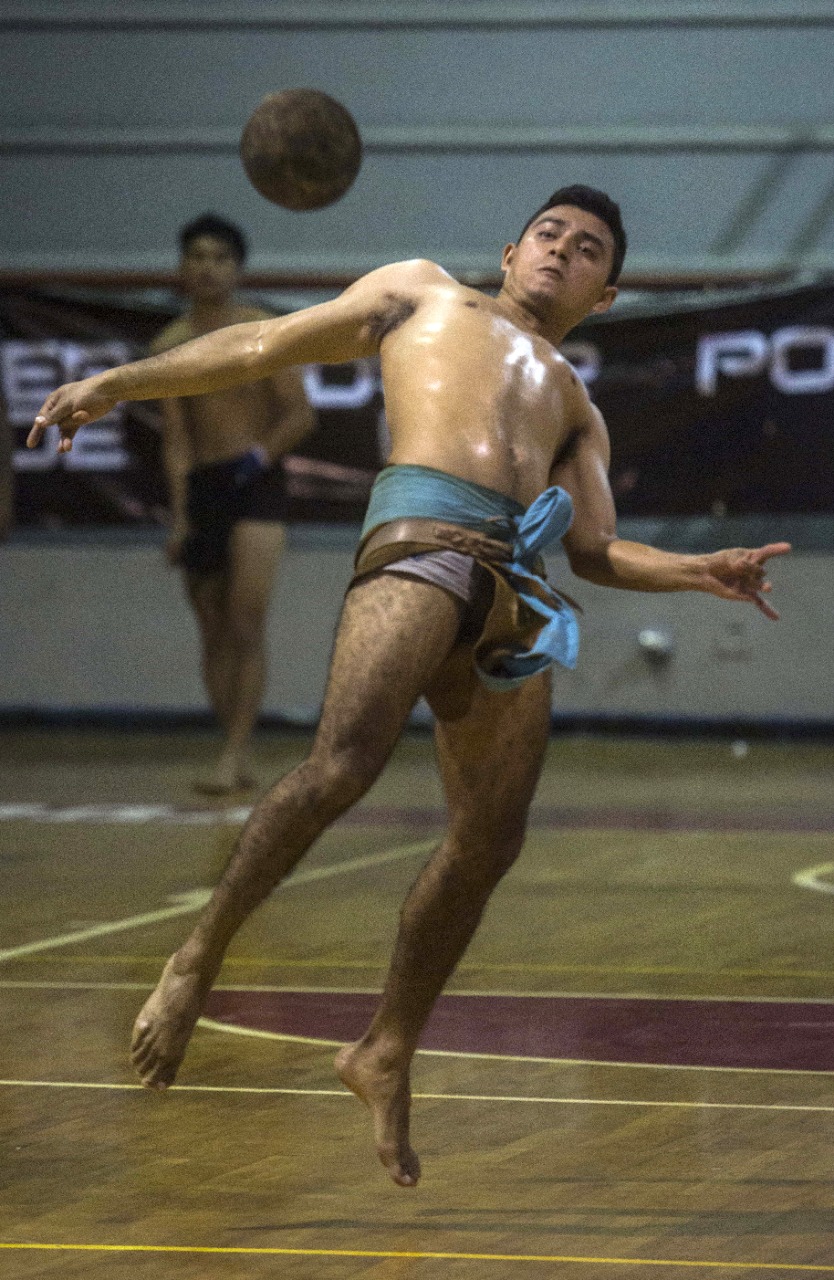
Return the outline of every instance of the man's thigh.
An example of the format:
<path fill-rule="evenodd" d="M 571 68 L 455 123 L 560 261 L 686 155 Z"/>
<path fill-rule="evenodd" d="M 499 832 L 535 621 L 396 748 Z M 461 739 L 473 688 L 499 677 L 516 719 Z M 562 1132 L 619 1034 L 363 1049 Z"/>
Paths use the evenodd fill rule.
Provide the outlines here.
<path fill-rule="evenodd" d="M 452 820 L 470 830 L 498 831 L 516 829 L 525 822 L 541 771 L 551 725 L 551 681 L 549 671 L 533 677 L 514 689 L 502 693 L 488 689 L 478 678 L 471 664 L 471 651 L 458 649 L 443 669 L 428 696 L 436 717 L 436 749 Z M 461 670 L 455 679 L 455 666 Z M 456 691 L 466 689 L 465 697 Z M 468 668 L 469 683 L 464 680 Z"/>
<path fill-rule="evenodd" d="M 430 583 L 381 572 L 357 583 L 347 593 L 335 640 L 317 740 L 334 748 L 363 741 L 369 749 L 390 750 L 417 699 L 423 694 L 454 647 L 460 624 L 461 606 L 449 593 Z"/>
<path fill-rule="evenodd" d="M 286 530 L 283 524 L 270 521 L 243 520 L 234 525 L 230 538 L 226 571 L 226 606 L 231 614 L 246 612 L 266 614 L 279 562 L 286 544 Z"/>

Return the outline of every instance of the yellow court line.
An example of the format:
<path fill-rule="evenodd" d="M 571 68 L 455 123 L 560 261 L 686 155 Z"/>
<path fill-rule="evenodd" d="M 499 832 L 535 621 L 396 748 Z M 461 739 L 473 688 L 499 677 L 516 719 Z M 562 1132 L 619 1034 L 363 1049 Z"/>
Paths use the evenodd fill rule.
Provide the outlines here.
<path fill-rule="evenodd" d="M 687 1110 L 711 1110 L 834 1113 L 834 1105 L 808 1104 L 773 1104 L 675 1100 L 656 1100 L 572 1097 L 562 1096 L 469 1094 L 430 1092 L 413 1092 L 412 1100 L 513 1103 L 612 1107 L 661 1108 Z M 312 1097 L 335 1097 L 351 1099 L 355 1096 L 345 1088 L 333 1089 L 266 1086 L 174 1085 L 163 1092 Z M 49 1081 L 0 1079 L 0 1087 L 125 1091 L 144 1094 L 148 1092 L 143 1085 L 120 1082 Z"/>
<path fill-rule="evenodd" d="M 529 963 L 521 962 L 494 963 L 465 961 L 456 969 L 456 973 L 513 973 L 652 976 L 693 976 L 704 979 L 741 978 L 769 980 L 820 979 L 830 981 L 834 976 L 834 970 L 778 970 L 729 968 L 697 969 L 671 965 L 643 966 L 638 965 Z M 231 956 L 224 959 L 223 968 L 297 969 L 330 970 L 381 970 L 387 968 L 388 960 L 382 956 L 378 960 L 304 959 Z M 65 956 L 36 955 L 26 958 L 25 964 L 60 965 L 65 968 L 69 964 L 102 966 L 141 963 L 164 965 L 169 955 L 136 955 L 123 953 L 114 955 L 88 954 Z"/>
<path fill-rule="evenodd" d="M 443 996 L 529 1000 L 562 999 L 677 1002 L 755 1004 L 828 1005 L 834 1007 L 834 998 L 817 996 L 721 995 L 691 993 L 671 993 L 655 991 L 585 991 L 573 989 L 532 990 L 455 987 L 444 989 Z M 272 984 L 240 983 L 217 983 L 212 988 L 213 992 L 304 995 L 356 995 L 381 996 L 383 987 Z M 0 990 L 152 991 L 156 986 L 153 982 L 86 980 L 80 981 L 0 979 Z M 340 1042 L 320 1041 L 335 1044 Z"/>
<path fill-rule="evenodd" d="M 568 1263 L 606 1265 L 725 1269 L 758 1269 L 762 1271 L 785 1271 L 815 1273 L 834 1273 L 834 1265 L 751 1262 L 707 1261 L 671 1259 L 600 1257 L 565 1255 L 527 1255 L 468 1253 L 459 1252 L 314 1249 L 267 1247 L 236 1247 L 141 1245 L 74 1244 L 9 1243 L 0 1242 L 0 1249 L 61 1250 L 100 1252 L 137 1252 L 272 1256 L 360 1258 L 529 1263 Z"/>

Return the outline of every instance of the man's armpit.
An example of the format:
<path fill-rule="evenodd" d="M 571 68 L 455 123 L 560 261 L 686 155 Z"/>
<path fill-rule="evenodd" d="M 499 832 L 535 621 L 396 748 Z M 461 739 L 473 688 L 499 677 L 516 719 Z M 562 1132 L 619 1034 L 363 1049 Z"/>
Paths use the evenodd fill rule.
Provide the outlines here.
<path fill-rule="evenodd" d="M 369 336 L 379 343 L 389 334 L 398 328 L 416 313 L 418 302 L 412 298 L 390 292 L 384 295 L 382 304 L 370 313 L 365 326 Z"/>

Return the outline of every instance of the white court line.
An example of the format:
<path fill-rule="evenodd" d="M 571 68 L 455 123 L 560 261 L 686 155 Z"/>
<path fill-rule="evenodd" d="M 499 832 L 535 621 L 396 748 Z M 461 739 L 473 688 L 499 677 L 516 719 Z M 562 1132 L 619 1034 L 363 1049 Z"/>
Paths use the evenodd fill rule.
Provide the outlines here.
<path fill-rule="evenodd" d="M 253 806 L 239 806 L 223 809 L 185 809 L 169 804 L 103 804 L 99 803 L 71 806 L 53 806 L 43 802 L 0 804 L 0 821 L 32 821 L 51 824 L 94 823 L 101 824 L 136 825 L 158 822 L 173 825 L 190 825 L 207 826 L 243 824 L 248 818 Z"/>
<path fill-rule="evenodd" d="M 425 1056 L 520 1064 L 587 1066 L 663 1071 L 680 1071 L 761 1075 L 831 1076 L 834 1072 L 825 1070 L 711 1066 L 694 1064 L 654 1063 L 505 1054 L 420 1048 L 416 1054 Z M 332 1048 L 340 1046 L 348 1042 L 271 1031 L 218 1022 L 211 1018 L 199 1017 L 197 1026 L 227 1034 Z"/>
<path fill-rule="evenodd" d="M 11 960 L 28 954 L 61 947 L 103 936 L 156 923 L 198 911 L 208 900 L 211 895 L 210 889 L 195 889 L 171 896 L 167 899 L 173 905 L 155 911 L 101 924 L 62 935 L 53 936 L 0 951 L 0 962 Z"/>
<path fill-rule="evenodd" d="M 413 1100 L 513 1103 L 546 1105 L 623 1107 L 656 1109 L 803 1112 L 816 1113 L 834 1113 L 834 1106 L 803 1104 L 774 1104 L 692 1101 L 579 1098 L 575 1097 L 414 1092 Z M 173 1085 L 165 1093 L 206 1093 L 215 1094 L 355 1098 L 347 1089 L 322 1089 L 250 1086 Z M 123 1083 L 0 1079 L 0 1087 L 117 1091 L 147 1094 L 151 1091 L 138 1084 Z"/>
<path fill-rule="evenodd" d="M 101 924 L 69 933 L 50 937 L 0 951 L 0 963 L 33 953 L 58 948 L 99 937 L 156 923 L 198 911 L 210 898 L 212 890 L 203 887 L 170 896 L 168 900 L 172 905 L 155 911 Z M 436 845 L 437 839 L 425 840 L 375 854 L 348 860 L 320 868 L 313 868 L 290 876 L 281 887 L 286 888 L 321 881 L 337 876 L 401 860 L 421 852 L 426 852 Z"/>
<path fill-rule="evenodd" d="M 822 877 L 831 876 L 834 871 L 834 864 L 830 862 L 796 872 L 792 878 L 792 883 L 800 887 L 809 889 L 828 894 L 834 894 L 834 881 L 825 881 Z"/>

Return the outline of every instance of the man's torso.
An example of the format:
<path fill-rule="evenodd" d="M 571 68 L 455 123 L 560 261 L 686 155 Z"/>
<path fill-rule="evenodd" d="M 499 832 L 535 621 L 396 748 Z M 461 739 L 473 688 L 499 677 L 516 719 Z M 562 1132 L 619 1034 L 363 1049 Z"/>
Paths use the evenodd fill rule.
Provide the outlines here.
<path fill-rule="evenodd" d="M 583 393 L 570 366 L 546 339 L 522 330 L 505 317 L 493 299 L 457 283 L 439 269 L 426 264 L 423 277 L 410 282 L 404 272 L 402 288 L 386 294 L 379 314 L 381 360 L 392 446 L 389 462 L 430 466 L 506 494 L 526 506 L 547 486 L 551 467 L 569 443 L 574 430 L 575 400 Z"/>
<path fill-rule="evenodd" d="M 275 427 L 275 398 L 269 382 L 263 380 L 208 394 L 184 398 L 179 401 L 196 465 L 206 465 L 234 457 L 266 442 Z M 190 313 L 172 321 L 153 343 L 153 352 L 162 353 L 213 330 L 196 327 Z M 241 306 L 232 309 L 227 324 L 272 318 L 269 313 L 258 308 Z"/>

